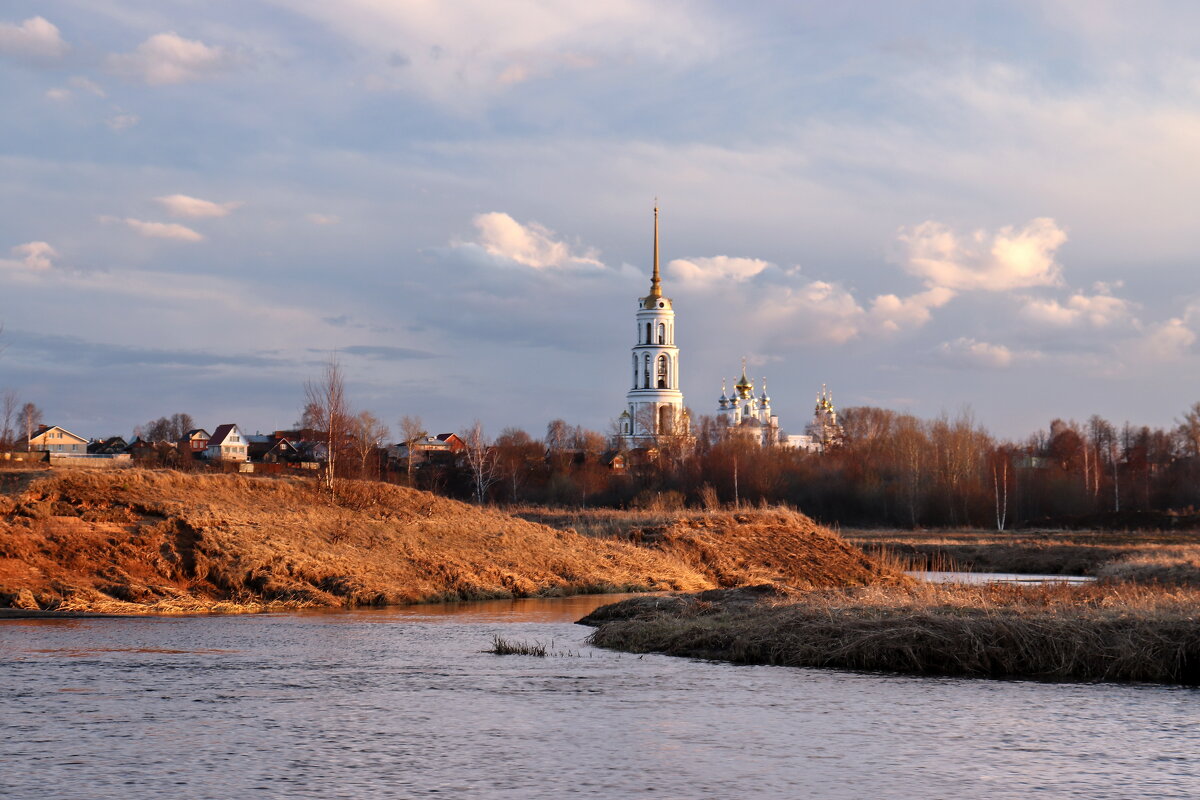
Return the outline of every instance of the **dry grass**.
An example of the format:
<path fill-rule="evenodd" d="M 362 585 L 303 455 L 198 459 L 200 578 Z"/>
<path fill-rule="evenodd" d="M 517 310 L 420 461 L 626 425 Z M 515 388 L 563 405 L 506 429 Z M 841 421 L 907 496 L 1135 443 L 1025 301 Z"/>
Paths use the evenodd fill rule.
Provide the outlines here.
<path fill-rule="evenodd" d="M 711 592 L 649 606 L 636 600 L 599 610 L 591 622 L 602 624 L 590 639 L 595 645 L 637 652 L 655 652 L 738 662 L 926 674 L 1092 681 L 1131 681 L 1200 684 L 1200 627 L 1197 623 L 1200 591 L 1121 584 L 1054 585 L 1036 587 L 919 585 L 816 591 L 785 598 L 748 603 L 743 596 L 727 601 Z"/>
<path fill-rule="evenodd" d="M 14 494 L 0 496 L 11 507 L 0 520 L 0 605 L 29 605 L 20 598 L 32 596 L 38 607 L 129 613 L 134 607 L 163 613 L 280 607 L 392 604 L 599 592 L 659 590 L 688 591 L 767 580 L 803 585 L 856 585 L 880 579 L 902 580 L 794 511 L 685 516 L 641 529 L 635 541 L 588 537 L 422 492 L 386 484 L 345 482 L 333 498 L 303 479 L 186 474 L 164 470 L 129 469 L 118 472 L 66 471 L 52 473 L 18 486 Z"/>
<path fill-rule="evenodd" d="M 1200 559 L 1200 532 L 1065 532 L 1061 531 L 1001 533 L 980 531 L 910 531 L 845 529 L 840 534 L 867 552 L 893 565 L 907 565 L 908 569 L 1067 575 L 1088 575 L 1129 580 L 1164 581 L 1168 572 L 1175 576 L 1174 582 L 1200 586 L 1200 575 L 1193 575 L 1187 563 Z"/>
<path fill-rule="evenodd" d="M 1164 545 L 1156 548 L 1142 548 L 1129 554 L 1099 566 L 1094 573 L 1102 580 L 1183 586 L 1200 587 L 1200 546 L 1173 547 Z"/>
<path fill-rule="evenodd" d="M 712 585 L 726 587 L 764 583 L 779 583 L 798 588 L 910 582 L 902 573 L 908 568 L 902 560 L 887 561 L 869 556 L 805 515 L 787 507 L 765 507 L 743 511 L 713 510 L 664 511 L 601 509 L 556 509 L 540 507 L 522 507 L 512 511 L 517 516 L 590 537 L 627 541 L 671 555 L 710 578 Z"/>

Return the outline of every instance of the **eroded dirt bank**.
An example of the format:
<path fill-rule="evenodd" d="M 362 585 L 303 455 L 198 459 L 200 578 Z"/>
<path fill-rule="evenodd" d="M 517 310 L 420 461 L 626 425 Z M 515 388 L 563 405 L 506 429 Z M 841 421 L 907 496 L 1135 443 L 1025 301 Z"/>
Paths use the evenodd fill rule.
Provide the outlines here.
<path fill-rule="evenodd" d="M 626 541 L 589 537 L 414 490 L 379 483 L 345 482 L 334 498 L 317 490 L 311 481 L 144 470 L 93 472 L 80 470 L 49 473 L 4 484 L 9 493 L 0 495 L 0 607 L 125 613 L 175 613 L 420 602 L 607 591 L 697 590 L 765 581 L 807 586 L 855 585 L 906 580 L 795 512 L 760 512 L 682 520 Z"/>

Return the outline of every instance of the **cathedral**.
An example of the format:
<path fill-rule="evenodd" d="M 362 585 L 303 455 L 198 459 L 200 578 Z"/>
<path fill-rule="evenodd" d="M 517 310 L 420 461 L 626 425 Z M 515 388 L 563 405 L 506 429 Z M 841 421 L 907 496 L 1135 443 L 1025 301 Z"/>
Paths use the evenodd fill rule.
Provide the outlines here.
<path fill-rule="evenodd" d="M 680 388 L 679 369 L 679 351 L 675 344 L 675 316 L 670 298 L 663 295 L 660 275 L 658 207 L 656 203 L 654 214 L 653 266 L 649 295 L 639 299 L 636 315 L 636 343 L 632 349 L 632 386 L 627 395 L 627 406 L 619 418 L 620 438 L 624 449 L 656 445 L 665 437 L 685 437 L 689 435 L 689 423 Z"/>
<path fill-rule="evenodd" d="M 841 445 L 844 437 L 830 393 L 824 385 L 818 395 L 812 421 L 806 426 L 804 434 L 789 435 L 780 428 L 778 415 L 773 414 L 765 380 L 763 378 L 761 394 L 755 396 L 755 384 L 746 374 L 745 359 L 743 359 L 741 379 L 734 385 L 733 395 L 728 394 L 724 380 L 715 416 L 730 436 L 743 437 L 761 446 L 776 445 L 814 452 L 821 452 Z"/>
<path fill-rule="evenodd" d="M 636 330 L 631 362 L 631 387 L 627 394 L 626 406 L 618 420 L 620 446 L 625 449 L 656 446 L 667 440 L 686 441 L 690 435 L 690 425 L 680 386 L 679 350 L 675 343 L 675 316 L 671 299 L 663 295 L 660 270 L 658 206 L 654 210 L 653 265 L 649 294 L 638 300 L 635 322 Z M 756 395 L 754 382 L 748 378 L 743 358 L 742 374 L 731 396 L 723 383 L 716 417 L 730 435 L 743 436 L 762 446 L 774 445 L 819 452 L 841 445 L 843 436 L 831 395 L 824 386 L 818 396 L 813 419 L 802 435 L 789 435 L 781 430 L 778 417 L 773 413 L 764 378 L 761 394 Z"/>

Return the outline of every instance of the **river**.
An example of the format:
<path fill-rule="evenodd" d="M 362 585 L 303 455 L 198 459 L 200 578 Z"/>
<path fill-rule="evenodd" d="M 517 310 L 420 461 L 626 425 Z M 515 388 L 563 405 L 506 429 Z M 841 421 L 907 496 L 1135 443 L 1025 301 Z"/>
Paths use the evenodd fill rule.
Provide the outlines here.
<path fill-rule="evenodd" d="M 221 617 L 30 620 L 0 622 L 0 797 L 104 800 L 272 798 L 856 798 L 1192 798 L 1200 796 L 1200 694 L 1193 690 L 1159 687 L 918 678 L 788 668 L 735 666 L 650 655 L 640 657 L 588 648 L 575 620 L 608 598 L 584 597 L 364 611 Z M 495 656 L 484 652 L 495 635 L 552 646 L 554 657 Z"/>

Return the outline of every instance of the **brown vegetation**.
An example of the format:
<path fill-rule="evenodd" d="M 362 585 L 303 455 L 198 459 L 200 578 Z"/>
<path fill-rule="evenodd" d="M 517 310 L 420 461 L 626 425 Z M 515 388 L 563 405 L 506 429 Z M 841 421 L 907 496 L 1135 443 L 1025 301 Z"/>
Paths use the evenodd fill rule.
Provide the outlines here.
<path fill-rule="evenodd" d="M 1007 534 L 979 531 L 952 531 L 930 532 L 865 530 L 845 529 L 840 534 L 875 558 L 913 570 L 952 570 L 1059 575 L 1082 575 L 1124 581 L 1157 582 L 1200 586 L 1200 533 L 1168 531 L 1130 533 L 1045 531 Z"/>
<path fill-rule="evenodd" d="M 772 590 L 764 596 L 741 590 L 709 592 L 684 597 L 638 598 L 602 608 L 581 622 L 601 626 L 591 635 L 592 644 L 634 652 L 650 652 L 751 663 L 927 674 L 1095 681 L 1134 681 L 1200 684 L 1200 630 L 1196 618 L 1200 592 L 1125 585 L 1111 585 L 1018 587 L 1009 585 L 964 586 L 919 584 L 910 586 L 874 586 L 788 595 Z"/>
<path fill-rule="evenodd" d="M 801 515 L 760 513 L 684 522 L 641 532 L 641 543 L 587 537 L 419 491 L 374 482 L 342 481 L 332 496 L 311 481 L 125 469 L 118 472 L 71 471 L 22 477 L 0 501 L 0 606 L 34 603 L 42 609 L 188 611 L 253 610 L 279 603 L 289 607 L 398 603 L 626 590 L 694 590 L 766 579 L 811 585 L 853 585 L 880 578 L 901 580 Z"/>

